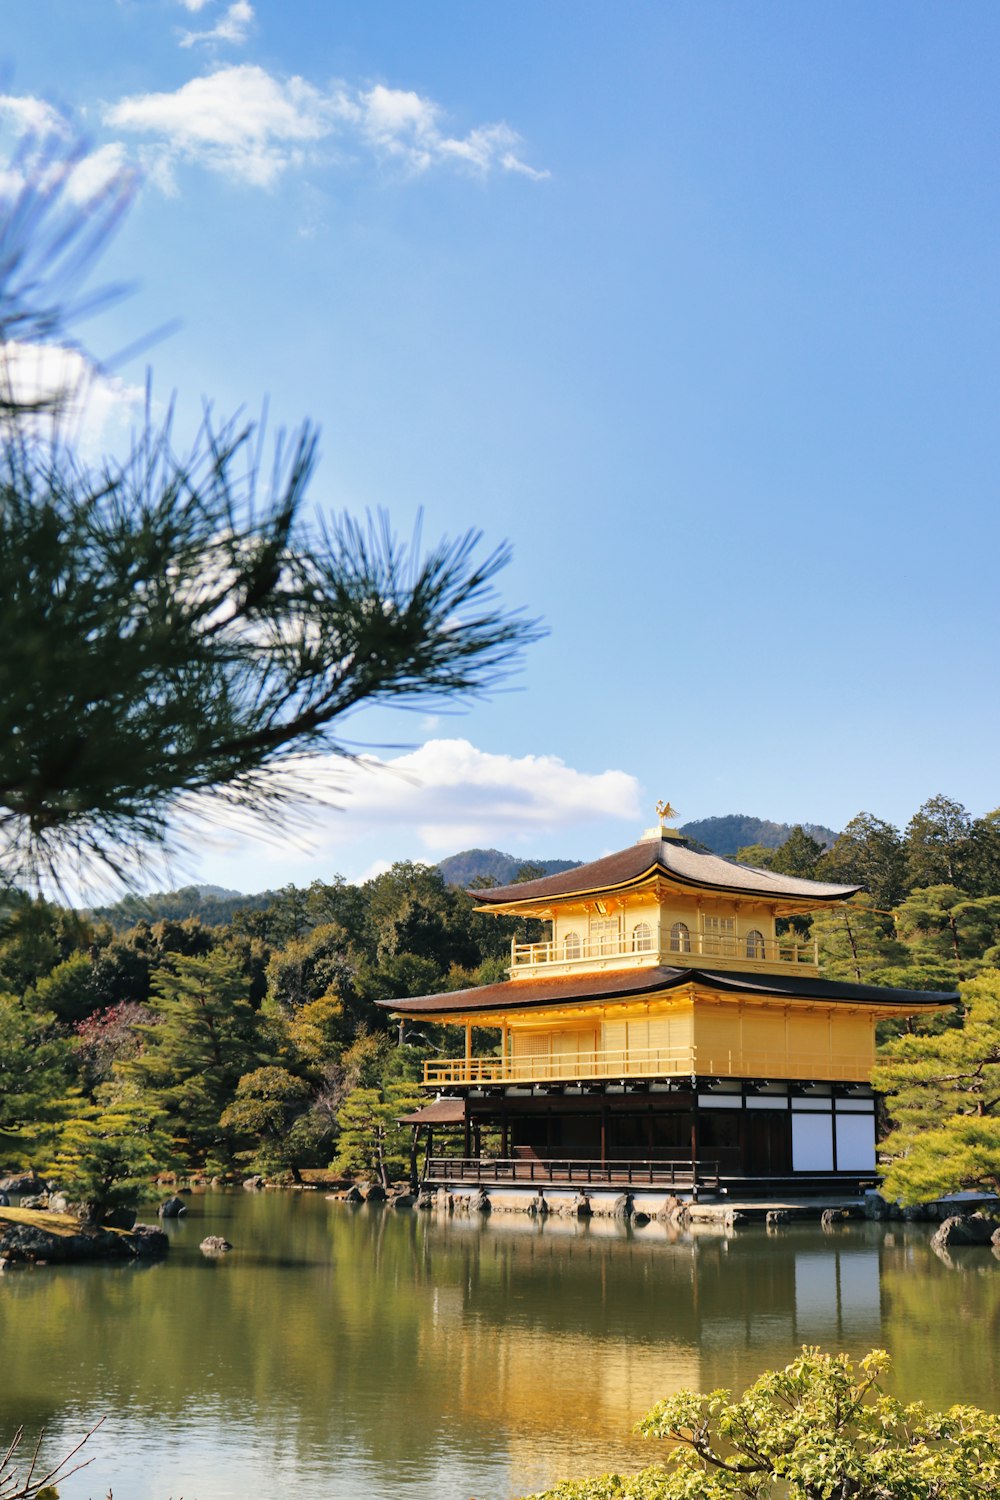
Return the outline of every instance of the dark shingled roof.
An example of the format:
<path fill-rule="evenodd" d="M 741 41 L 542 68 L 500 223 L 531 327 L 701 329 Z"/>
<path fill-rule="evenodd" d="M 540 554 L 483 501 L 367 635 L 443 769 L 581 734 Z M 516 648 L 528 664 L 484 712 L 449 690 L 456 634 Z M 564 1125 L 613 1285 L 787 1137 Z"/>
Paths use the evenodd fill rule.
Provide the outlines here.
<path fill-rule="evenodd" d="M 375 1002 L 395 1014 L 452 1013 L 458 1018 L 465 1013 L 541 1008 L 562 1003 L 635 998 L 692 983 L 724 992 L 786 996 L 790 999 L 809 999 L 828 1003 L 879 1004 L 916 1009 L 955 1003 L 958 993 L 917 991 L 845 983 L 797 974 L 751 973 L 659 966 L 647 968 L 504 982 L 444 994 Z"/>
<path fill-rule="evenodd" d="M 558 874 L 499 888 L 470 890 L 469 894 L 482 905 L 538 901 L 580 893 L 611 890 L 638 883 L 642 878 L 658 872 L 681 885 L 821 903 L 849 898 L 862 888 L 855 885 L 846 886 L 813 881 L 740 864 L 717 855 L 694 850 L 682 839 L 657 837 L 640 841 L 627 849 Z"/>

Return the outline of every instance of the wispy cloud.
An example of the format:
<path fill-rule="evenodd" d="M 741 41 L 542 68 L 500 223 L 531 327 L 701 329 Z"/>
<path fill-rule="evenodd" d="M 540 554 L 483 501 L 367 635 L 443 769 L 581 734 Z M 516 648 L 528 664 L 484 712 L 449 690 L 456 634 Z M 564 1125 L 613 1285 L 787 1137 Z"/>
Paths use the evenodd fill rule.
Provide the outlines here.
<path fill-rule="evenodd" d="M 179 0 L 179 3 L 187 10 L 192 13 L 197 13 L 206 7 L 207 4 L 211 3 L 211 0 Z"/>
<path fill-rule="evenodd" d="M 383 761 L 367 757 L 354 764 L 335 757 L 316 757 L 295 764 L 296 782 L 315 785 L 319 795 L 334 795 L 344 812 L 309 812 L 310 843 L 355 841 L 387 827 L 414 832 L 424 848 L 436 856 L 463 845 L 504 841 L 516 846 L 546 834 L 598 823 L 605 819 L 639 820 L 640 790 L 636 777 L 615 768 L 596 773 L 578 771 L 553 755 L 514 756 L 481 750 L 465 738 L 431 739 L 417 749 Z"/>
<path fill-rule="evenodd" d="M 190 48 L 203 43 L 223 42 L 235 45 L 242 45 L 247 41 L 254 18 L 254 9 L 248 0 L 235 0 L 228 7 L 223 16 L 215 26 L 203 31 L 185 31 L 180 35 L 179 45 L 183 48 Z M 201 7 L 189 6 L 190 10 Z"/>
<path fill-rule="evenodd" d="M 321 89 L 298 76 L 282 79 L 253 64 L 229 66 L 192 80 L 174 91 L 127 96 L 104 111 L 105 124 L 146 137 L 156 158 L 160 184 L 169 188 L 177 165 L 186 161 L 256 186 L 271 187 L 288 168 L 320 159 L 332 149 L 358 157 L 365 155 L 414 175 L 449 164 L 483 177 L 492 172 L 516 173 L 538 181 L 550 175 L 523 160 L 521 136 L 503 121 L 477 126 L 463 135 L 447 132 L 444 107 L 419 93 L 378 84 L 366 89 L 342 83 Z"/>

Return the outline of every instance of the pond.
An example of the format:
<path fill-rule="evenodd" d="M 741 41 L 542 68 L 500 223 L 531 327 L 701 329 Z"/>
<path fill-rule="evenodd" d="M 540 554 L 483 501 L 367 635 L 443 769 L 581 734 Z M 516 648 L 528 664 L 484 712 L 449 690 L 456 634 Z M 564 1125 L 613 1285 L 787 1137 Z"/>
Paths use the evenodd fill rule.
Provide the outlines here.
<path fill-rule="evenodd" d="M 226 1500 L 294 1494 L 297 1500 L 469 1500 L 507 1500 L 562 1477 L 652 1461 L 655 1449 L 630 1435 L 633 1422 L 658 1398 L 682 1387 L 742 1387 L 765 1367 L 786 1363 L 805 1341 L 858 1354 L 879 1346 L 893 1353 L 898 1392 L 943 1406 L 961 1400 L 1000 1410 L 1000 1264 L 990 1251 L 958 1252 L 953 1270 L 933 1253 L 925 1225 L 852 1225 L 826 1235 L 816 1227 L 687 1234 L 652 1224 L 633 1231 L 609 1220 L 536 1222 L 517 1215 L 448 1220 L 433 1214 L 350 1207 L 315 1193 L 207 1193 L 190 1196 L 188 1217 L 170 1225 L 172 1250 L 165 1263 L 11 1270 L 0 1277 L 0 1437 L 22 1422 L 30 1433 L 47 1428 L 46 1452 L 59 1452 L 102 1415 L 107 1421 L 88 1447 L 94 1464 L 62 1487 L 63 1500 L 98 1500 L 111 1488 L 121 1500 Z M 236 1247 L 223 1261 L 206 1260 L 197 1245 L 209 1233 L 224 1234 Z"/>

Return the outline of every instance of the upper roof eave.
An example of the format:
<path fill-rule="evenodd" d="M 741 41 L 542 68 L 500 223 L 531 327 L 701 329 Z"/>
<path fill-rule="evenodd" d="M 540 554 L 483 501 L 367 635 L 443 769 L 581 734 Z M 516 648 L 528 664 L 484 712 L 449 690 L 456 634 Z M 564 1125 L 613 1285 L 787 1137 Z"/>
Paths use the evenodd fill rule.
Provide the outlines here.
<path fill-rule="evenodd" d="M 565 899 L 595 897 L 633 889 L 656 877 L 693 889 L 703 889 L 736 896 L 754 896 L 781 902 L 794 902 L 809 908 L 847 899 L 862 890 L 859 885 L 841 885 L 812 881 L 740 864 L 717 855 L 692 850 L 683 839 L 644 839 L 624 850 L 550 876 L 505 887 L 468 891 L 481 911 L 500 913 Z"/>

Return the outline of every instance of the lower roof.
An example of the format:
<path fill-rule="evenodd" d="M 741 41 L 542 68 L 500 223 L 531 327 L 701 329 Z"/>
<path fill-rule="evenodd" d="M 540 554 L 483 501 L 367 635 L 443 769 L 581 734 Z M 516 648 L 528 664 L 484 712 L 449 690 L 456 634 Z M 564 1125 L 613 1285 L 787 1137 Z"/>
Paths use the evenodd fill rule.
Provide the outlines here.
<path fill-rule="evenodd" d="M 576 1002 L 636 998 L 692 984 L 722 992 L 813 1000 L 828 1003 L 887 1005 L 903 1010 L 946 1006 L 959 1000 L 956 992 L 918 991 L 848 983 L 794 974 L 752 973 L 658 966 L 559 978 L 509 981 L 449 993 L 375 1002 L 382 1008 L 400 1015 L 432 1014 L 460 1019 L 464 1015 L 539 1009 Z"/>
<path fill-rule="evenodd" d="M 464 1098 L 438 1098 L 429 1104 L 399 1117 L 397 1123 L 414 1125 L 457 1124 L 464 1123 L 466 1111 L 466 1102 Z"/>

